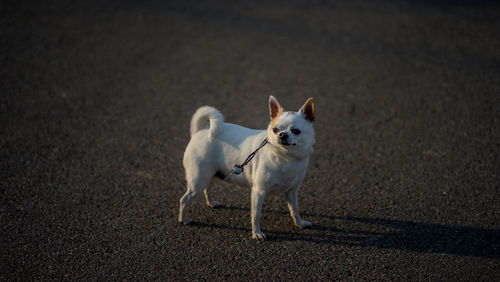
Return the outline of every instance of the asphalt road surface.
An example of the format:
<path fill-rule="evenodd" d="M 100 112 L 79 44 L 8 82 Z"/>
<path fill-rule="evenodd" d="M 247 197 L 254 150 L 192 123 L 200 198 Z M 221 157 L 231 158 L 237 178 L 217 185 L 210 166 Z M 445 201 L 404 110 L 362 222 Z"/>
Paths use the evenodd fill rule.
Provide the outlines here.
<path fill-rule="evenodd" d="M 0 187 L 0 280 L 242 280 L 500 280 L 500 15 L 500 5 L 487 1 L 303 1 L 226 1 L 95 1 L 1 2 L 0 7 L 0 147 L 1 172 Z M 177 224 L 178 201 L 186 189 L 181 157 L 189 139 L 189 120 L 196 109 L 204 104 L 218 107 L 228 121 L 253 128 L 265 128 L 269 122 L 267 100 L 272 93 L 287 110 L 297 110 L 309 96 L 316 99 L 316 145 L 299 198 L 303 219 L 313 222 L 314 228 L 302 231 L 294 227 L 283 197 L 266 197 L 261 227 L 269 240 L 261 242 L 251 239 L 249 190 L 220 182 L 212 196 L 230 207 L 211 210 L 200 201 L 191 209 L 192 227 Z"/>

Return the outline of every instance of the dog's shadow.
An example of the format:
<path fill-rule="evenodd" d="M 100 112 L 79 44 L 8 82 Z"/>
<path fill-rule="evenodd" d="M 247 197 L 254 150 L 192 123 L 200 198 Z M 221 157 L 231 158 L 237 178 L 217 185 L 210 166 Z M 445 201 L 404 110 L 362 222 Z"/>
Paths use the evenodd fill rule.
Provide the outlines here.
<path fill-rule="evenodd" d="M 268 236 L 268 240 L 273 241 L 285 240 L 290 241 L 304 241 L 325 244 L 333 244 L 366 247 L 374 247 L 419 252 L 453 254 L 454 255 L 484 257 L 496 259 L 500 258 L 500 230 L 471 227 L 465 227 L 377 218 L 341 217 L 306 213 L 302 215 L 313 223 L 313 227 L 302 232 L 294 231 L 263 230 Z M 194 226 L 246 231 L 250 231 L 250 228 L 243 227 L 202 223 L 197 222 Z M 249 208 L 236 207 L 227 207 L 223 209 L 249 211 Z M 285 211 L 265 210 L 264 213 L 270 213 L 286 215 Z M 323 224 L 314 224 L 315 219 Z"/>

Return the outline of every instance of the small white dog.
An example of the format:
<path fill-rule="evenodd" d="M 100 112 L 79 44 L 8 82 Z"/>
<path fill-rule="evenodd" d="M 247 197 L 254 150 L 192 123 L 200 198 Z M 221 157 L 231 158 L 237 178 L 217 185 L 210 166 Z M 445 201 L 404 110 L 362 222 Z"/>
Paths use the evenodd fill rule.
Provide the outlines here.
<path fill-rule="evenodd" d="M 194 197 L 204 192 L 207 205 L 211 207 L 216 207 L 222 204 L 209 199 L 208 191 L 214 179 L 218 178 L 231 181 L 240 186 L 251 187 L 251 209 L 252 237 L 256 239 L 266 239 L 260 228 L 260 216 L 265 195 L 271 192 L 283 192 L 286 196 L 287 203 L 295 225 L 301 228 L 311 227 L 311 223 L 301 219 L 298 206 L 298 191 L 305 176 L 310 156 L 315 142 L 313 125 L 315 108 L 313 98 L 308 99 L 298 112 L 285 112 L 274 96 L 270 96 L 269 100 L 270 120 L 267 130 L 255 130 L 224 122 L 223 117 L 219 111 L 212 107 L 207 106 L 201 107 L 196 111 L 191 120 L 191 139 L 185 151 L 183 162 L 186 174 L 187 186 L 187 191 L 180 200 L 179 222 L 188 224 L 192 221 L 186 216 L 186 211 Z M 244 164 L 235 165 L 240 162 Z"/>

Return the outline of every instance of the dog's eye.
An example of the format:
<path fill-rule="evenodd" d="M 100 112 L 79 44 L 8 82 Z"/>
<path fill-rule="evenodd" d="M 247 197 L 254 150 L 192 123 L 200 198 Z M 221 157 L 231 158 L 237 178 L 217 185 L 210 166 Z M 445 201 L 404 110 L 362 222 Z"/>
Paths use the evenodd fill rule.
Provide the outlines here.
<path fill-rule="evenodd" d="M 280 130 L 276 127 L 275 126 L 272 130 L 274 134 L 277 134 Z"/>
<path fill-rule="evenodd" d="M 291 131 L 294 135 L 298 135 L 302 132 L 300 130 L 296 129 L 291 129 Z"/>

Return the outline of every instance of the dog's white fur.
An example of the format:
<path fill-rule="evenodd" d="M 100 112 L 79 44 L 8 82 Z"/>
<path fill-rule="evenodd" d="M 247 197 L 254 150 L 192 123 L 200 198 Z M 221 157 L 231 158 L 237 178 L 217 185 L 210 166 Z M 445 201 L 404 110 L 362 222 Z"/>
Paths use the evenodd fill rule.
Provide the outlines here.
<path fill-rule="evenodd" d="M 229 181 L 233 182 L 240 186 L 251 187 L 251 207 L 252 237 L 258 239 L 266 239 L 260 228 L 260 219 L 262 206 L 265 195 L 272 192 L 283 192 L 286 196 L 287 203 L 295 225 L 301 228 L 311 227 L 311 223 L 301 219 L 298 206 L 298 191 L 303 180 L 307 169 L 309 158 L 313 150 L 314 140 L 314 130 L 312 124 L 314 117 L 314 101 L 311 97 L 298 112 L 285 112 L 276 99 L 270 95 L 269 104 L 271 120 L 267 130 L 255 130 L 224 122 L 222 114 L 213 107 L 205 106 L 198 109 L 192 117 L 191 126 L 191 139 L 185 151 L 183 162 L 186 174 L 187 186 L 187 191 L 180 200 L 179 222 L 188 224 L 192 221 L 186 216 L 186 211 L 190 204 L 192 199 L 203 191 L 208 206 L 215 207 L 222 205 L 209 198 L 208 191 L 215 177 L 224 178 L 231 174 L 231 170 L 234 164 L 243 162 L 261 143 L 267 137 L 269 143 L 263 147 L 247 165 L 242 174 L 229 176 Z M 301 130 L 298 135 L 295 129 Z"/>

